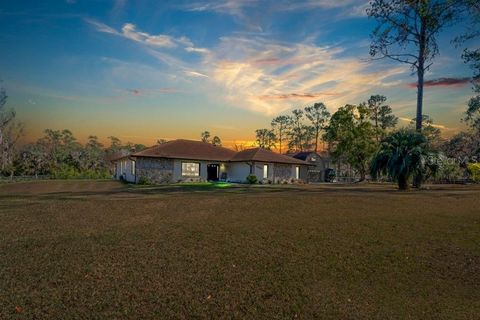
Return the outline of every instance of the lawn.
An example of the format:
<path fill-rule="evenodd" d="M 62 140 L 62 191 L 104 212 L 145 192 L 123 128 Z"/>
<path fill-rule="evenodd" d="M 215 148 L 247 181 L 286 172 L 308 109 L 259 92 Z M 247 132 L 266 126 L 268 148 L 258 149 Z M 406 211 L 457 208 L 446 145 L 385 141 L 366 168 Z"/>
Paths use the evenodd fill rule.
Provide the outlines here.
<path fill-rule="evenodd" d="M 0 319 L 83 319 L 88 318 L 145 319 L 199 318 L 270 319 L 475 319 L 480 315 L 480 186 L 434 186 L 418 192 L 399 192 L 391 185 L 230 186 L 226 188 L 205 188 L 193 186 L 135 187 L 109 181 L 44 181 L 0 185 Z"/>

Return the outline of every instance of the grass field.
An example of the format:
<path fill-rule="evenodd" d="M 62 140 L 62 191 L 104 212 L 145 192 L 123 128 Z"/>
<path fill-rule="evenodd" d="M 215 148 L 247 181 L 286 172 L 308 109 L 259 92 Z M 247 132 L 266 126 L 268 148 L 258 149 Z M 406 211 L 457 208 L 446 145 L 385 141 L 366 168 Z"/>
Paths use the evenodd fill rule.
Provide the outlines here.
<path fill-rule="evenodd" d="M 0 319 L 62 319 L 111 318 L 120 319 L 223 318 L 254 319 L 478 319 L 480 312 L 480 186 L 437 186 L 417 192 L 399 192 L 391 185 L 330 185 L 238 187 L 186 186 L 151 187 L 129 186 L 109 181 L 45 181 L 0 185 Z"/>

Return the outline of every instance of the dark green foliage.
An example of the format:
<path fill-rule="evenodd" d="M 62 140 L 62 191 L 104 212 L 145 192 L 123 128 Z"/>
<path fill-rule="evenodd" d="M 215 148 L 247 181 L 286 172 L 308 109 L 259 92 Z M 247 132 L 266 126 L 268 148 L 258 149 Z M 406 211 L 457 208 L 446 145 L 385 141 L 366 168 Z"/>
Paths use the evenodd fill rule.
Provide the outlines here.
<path fill-rule="evenodd" d="M 430 151 L 427 137 L 421 133 L 414 130 L 402 129 L 391 134 L 382 140 L 379 149 L 372 159 L 370 170 L 374 177 L 380 173 L 388 175 L 391 179 L 398 182 L 399 189 L 404 190 L 408 189 L 408 185 L 410 178 L 414 175 L 425 178 L 427 174 L 438 170 L 438 155 L 434 152 Z"/>
<path fill-rule="evenodd" d="M 246 178 L 246 181 L 250 184 L 256 184 L 258 181 L 257 177 L 255 176 L 257 175 L 250 174 L 252 175 L 248 175 Z"/>
<path fill-rule="evenodd" d="M 375 136 L 376 132 L 374 127 L 370 122 L 368 118 L 368 110 L 365 105 L 346 105 L 333 114 L 324 136 L 325 140 L 328 141 L 331 154 L 333 158 L 336 162 L 345 162 L 349 164 L 359 173 L 361 181 L 365 180 L 370 160 L 376 149 Z"/>
<path fill-rule="evenodd" d="M 20 175 L 30 175 L 34 176 L 43 175 L 49 175 L 55 179 L 104 179 L 112 176 L 110 159 L 135 151 L 139 151 L 145 148 L 144 145 L 128 143 L 124 146 L 119 139 L 115 137 L 109 137 L 111 143 L 109 147 L 105 149 L 96 136 L 89 136 L 85 145 L 80 144 L 69 129 L 59 130 L 46 129 L 44 137 L 40 138 L 37 142 L 26 145 L 18 154 L 15 164 L 15 174 Z"/>

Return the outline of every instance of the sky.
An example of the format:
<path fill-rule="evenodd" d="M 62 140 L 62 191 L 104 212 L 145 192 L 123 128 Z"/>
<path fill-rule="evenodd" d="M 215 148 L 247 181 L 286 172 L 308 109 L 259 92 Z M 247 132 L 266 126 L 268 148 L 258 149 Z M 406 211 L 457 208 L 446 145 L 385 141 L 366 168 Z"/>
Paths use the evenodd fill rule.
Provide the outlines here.
<path fill-rule="evenodd" d="M 108 136 L 116 136 L 123 141 L 153 145 L 159 139 L 199 139 L 201 131 L 207 130 L 221 137 L 225 145 L 248 143 L 253 140 L 255 129 L 269 127 L 272 117 L 323 101 L 331 112 L 348 103 L 353 104 L 365 101 L 373 94 L 385 95 L 403 127 L 415 115 L 416 99 L 415 77 L 407 65 L 384 60 L 372 62 L 369 58 L 370 33 L 376 24 L 365 13 L 368 1 L 354 0 L 307 0 L 303 1 L 269 0 L 167 1 L 95 0 L 20 1 L 1 0 L 0 8 L 0 78 L 8 96 L 8 106 L 15 108 L 19 120 L 25 124 L 25 142 L 34 141 L 42 135 L 44 129 L 70 129 L 81 142 L 93 134 L 106 143 Z M 450 42 L 465 26 L 458 25 L 445 30 L 439 38 L 440 53 L 426 76 L 425 101 L 424 110 L 448 136 L 462 128 L 461 118 L 473 89 L 468 79 L 473 73 L 460 59 L 463 48 L 457 48 Z"/>

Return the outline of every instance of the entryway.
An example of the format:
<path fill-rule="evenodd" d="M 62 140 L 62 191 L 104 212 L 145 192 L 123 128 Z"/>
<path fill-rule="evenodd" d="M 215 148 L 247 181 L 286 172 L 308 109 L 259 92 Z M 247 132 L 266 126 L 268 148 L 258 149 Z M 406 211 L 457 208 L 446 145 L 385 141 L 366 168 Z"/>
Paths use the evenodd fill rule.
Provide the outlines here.
<path fill-rule="evenodd" d="M 219 179 L 219 165 L 217 164 L 208 164 L 207 167 L 207 180 L 210 181 L 218 181 Z"/>

